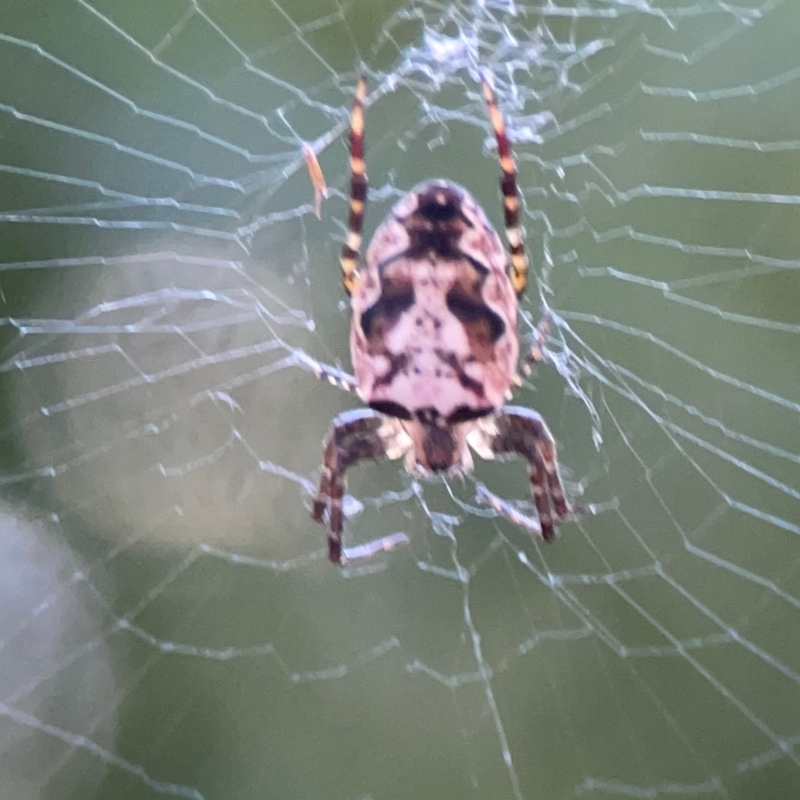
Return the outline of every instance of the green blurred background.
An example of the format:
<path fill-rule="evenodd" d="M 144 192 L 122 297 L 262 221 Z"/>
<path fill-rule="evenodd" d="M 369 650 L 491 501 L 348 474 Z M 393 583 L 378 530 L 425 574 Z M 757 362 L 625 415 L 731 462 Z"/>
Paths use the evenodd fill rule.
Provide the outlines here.
<path fill-rule="evenodd" d="M 692 796 L 781 800 L 800 797 L 800 312 L 800 77 L 796 44 L 800 7 L 793 0 L 513 3 L 172 0 L 2 0 L 0 36 L 0 798 L 124 798 L 524 798 Z M 542 412 L 557 439 L 570 498 L 587 510 L 547 548 L 476 500 L 477 480 L 530 513 L 524 467 L 518 463 L 479 464 L 474 480 L 414 483 L 396 463 L 365 466 L 351 474 L 347 542 L 354 545 L 402 531 L 409 543 L 342 571 L 325 562 L 324 531 L 307 514 L 328 421 L 358 399 L 313 378 L 312 361 L 349 368 L 348 323 L 336 261 L 346 212 L 347 155 L 343 137 L 358 69 L 370 78 L 367 142 L 371 188 L 367 235 L 401 194 L 421 179 L 441 175 L 468 186 L 499 226 L 498 165 L 477 82 L 478 68 L 490 70 L 517 154 L 532 268 L 523 332 L 551 311 L 547 357 L 515 399 Z M 301 148 L 314 142 L 331 191 L 318 222 Z"/>

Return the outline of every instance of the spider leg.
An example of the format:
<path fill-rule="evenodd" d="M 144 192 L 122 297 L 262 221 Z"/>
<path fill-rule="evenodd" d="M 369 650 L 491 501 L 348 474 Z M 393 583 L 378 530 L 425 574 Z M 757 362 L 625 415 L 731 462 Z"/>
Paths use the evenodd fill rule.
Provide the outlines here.
<path fill-rule="evenodd" d="M 356 377 L 339 368 L 319 362 L 309 356 L 303 354 L 302 361 L 308 368 L 318 379 L 350 392 L 358 388 Z"/>
<path fill-rule="evenodd" d="M 317 494 L 313 504 L 312 515 L 317 522 L 324 522 L 326 509 L 328 513 L 328 558 L 335 563 L 342 563 L 342 537 L 343 524 L 342 501 L 345 484 L 345 472 L 351 466 L 364 459 L 376 459 L 386 455 L 386 445 L 381 429 L 385 421 L 382 415 L 370 409 L 357 409 L 342 413 L 334 419 L 323 452 L 323 469 Z"/>
<path fill-rule="evenodd" d="M 507 136 L 503 117 L 498 107 L 494 93 L 485 77 L 482 81 L 483 95 L 488 108 L 491 123 L 496 137 L 502 174 L 500 185 L 503 198 L 505 232 L 508 243 L 510 259 L 509 278 L 518 297 L 524 292 L 527 284 L 528 261 L 519 223 L 519 199 L 517 189 L 517 171 L 510 145 Z"/>
<path fill-rule="evenodd" d="M 528 460 L 532 492 L 539 519 L 543 539 L 549 542 L 555 538 L 553 511 L 558 519 L 568 515 L 569 511 L 558 470 L 555 443 L 542 417 L 535 411 L 521 407 L 506 407 L 495 416 L 496 433 L 490 442 L 493 453 L 517 453 Z"/>
<path fill-rule="evenodd" d="M 550 327 L 550 319 L 546 315 L 540 322 L 534 333 L 534 339 L 523 361 L 522 369 L 526 376 L 530 374 L 532 366 L 537 363 L 541 363 L 544 359 L 544 346 L 547 333 Z"/>
<path fill-rule="evenodd" d="M 359 276 L 358 267 L 368 183 L 365 169 L 364 152 L 364 112 L 363 105 L 366 94 L 366 82 L 362 76 L 358 82 L 350 122 L 350 158 L 351 180 L 349 213 L 347 239 L 342 248 L 340 260 L 344 287 L 348 295 L 352 295 L 358 283 Z"/>

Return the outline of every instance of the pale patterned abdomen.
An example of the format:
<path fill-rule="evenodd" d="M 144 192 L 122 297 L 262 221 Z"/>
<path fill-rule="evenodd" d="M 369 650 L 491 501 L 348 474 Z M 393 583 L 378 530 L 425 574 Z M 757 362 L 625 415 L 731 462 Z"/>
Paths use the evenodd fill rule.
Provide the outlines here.
<path fill-rule="evenodd" d="M 440 416 L 458 421 L 487 413 L 502 406 L 516 370 L 518 352 L 516 295 L 506 274 L 506 256 L 498 236 L 473 198 L 462 188 L 445 181 L 434 181 L 416 188 L 403 198 L 379 227 L 368 250 L 364 275 L 352 300 L 351 355 L 362 399 L 377 409 L 401 418 L 422 409 L 434 409 Z"/>

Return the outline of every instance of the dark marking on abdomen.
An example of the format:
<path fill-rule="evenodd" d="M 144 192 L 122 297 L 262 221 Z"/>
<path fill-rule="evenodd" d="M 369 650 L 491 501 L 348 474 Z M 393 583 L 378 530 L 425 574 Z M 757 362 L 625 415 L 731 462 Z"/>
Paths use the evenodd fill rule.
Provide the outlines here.
<path fill-rule="evenodd" d="M 418 206 L 407 218 L 401 221 L 405 228 L 409 238 L 409 244 L 406 250 L 406 257 L 410 259 L 422 259 L 432 254 L 440 259 L 453 260 L 464 257 L 459 248 L 459 242 L 464 231 L 473 226 L 462 210 L 463 195 L 455 187 L 447 185 L 430 184 L 418 196 Z"/>
<path fill-rule="evenodd" d="M 374 352 L 382 352 L 382 345 L 386 332 L 394 326 L 402 314 L 408 310 L 415 302 L 415 298 L 413 286 L 410 281 L 384 280 L 382 275 L 381 285 L 382 293 L 378 300 L 362 314 L 360 322 L 363 333 L 370 342 Z"/>
<path fill-rule="evenodd" d="M 411 413 L 406 407 L 399 403 L 388 400 L 373 401 L 368 404 L 370 408 L 382 414 L 395 418 L 409 421 L 412 417 Z"/>
<path fill-rule="evenodd" d="M 449 310 L 462 324 L 467 335 L 470 351 L 480 363 L 485 363 L 495 359 L 495 343 L 505 334 L 506 326 L 502 318 L 484 303 L 478 291 L 466 293 L 462 284 L 456 283 L 447 294 L 446 303 Z"/>
<path fill-rule="evenodd" d="M 449 310 L 465 325 L 476 329 L 476 334 L 480 328 L 480 335 L 492 343 L 498 341 L 505 331 L 505 324 L 501 317 L 481 301 L 477 301 L 460 292 L 457 285 L 447 293 L 446 303 Z"/>
<path fill-rule="evenodd" d="M 399 373 L 406 370 L 408 365 L 409 359 L 408 355 L 404 353 L 398 354 L 394 354 L 387 351 L 383 353 L 390 361 L 390 366 L 388 371 L 384 375 L 379 377 L 375 380 L 374 387 L 377 388 L 391 384 Z"/>
<path fill-rule="evenodd" d="M 472 392 L 479 397 L 484 398 L 484 387 L 481 382 L 469 376 L 464 370 L 455 353 L 438 349 L 434 351 L 440 360 L 454 371 L 461 386 L 465 389 Z"/>
<path fill-rule="evenodd" d="M 475 408 L 463 405 L 456 408 L 451 414 L 447 416 L 446 420 L 449 425 L 453 425 L 474 420 L 489 415 L 495 411 L 493 407 Z"/>

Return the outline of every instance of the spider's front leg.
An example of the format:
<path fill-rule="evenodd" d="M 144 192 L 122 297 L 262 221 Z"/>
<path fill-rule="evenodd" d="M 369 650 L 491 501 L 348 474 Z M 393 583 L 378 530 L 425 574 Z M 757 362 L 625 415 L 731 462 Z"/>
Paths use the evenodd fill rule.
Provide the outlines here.
<path fill-rule="evenodd" d="M 542 536 L 545 541 L 552 541 L 555 537 L 553 511 L 557 518 L 565 518 L 569 512 L 558 470 L 555 442 L 542 417 L 535 411 L 522 407 L 506 407 L 495 416 L 496 433 L 488 442 L 494 454 L 515 453 L 527 459 L 533 497 L 540 523 Z"/>
<path fill-rule="evenodd" d="M 386 421 L 383 415 L 370 409 L 358 409 L 342 413 L 334 419 L 323 451 L 323 468 L 318 491 L 313 505 L 312 516 L 317 522 L 324 522 L 326 509 L 328 517 L 328 553 L 331 562 L 342 564 L 342 538 L 343 522 L 342 501 L 345 485 L 345 472 L 351 466 L 367 458 L 375 459 L 386 456 L 388 442 L 384 438 L 383 426 Z"/>

